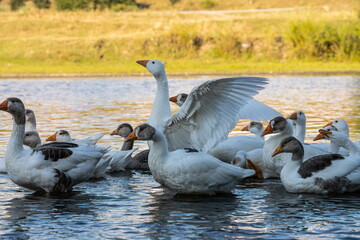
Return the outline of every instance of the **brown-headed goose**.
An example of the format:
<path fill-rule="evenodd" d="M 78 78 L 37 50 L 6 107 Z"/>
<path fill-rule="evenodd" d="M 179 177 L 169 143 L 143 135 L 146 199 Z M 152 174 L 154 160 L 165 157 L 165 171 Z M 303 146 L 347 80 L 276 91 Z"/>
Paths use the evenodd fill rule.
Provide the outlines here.
<path fill-rule="evenodd" d="M 316 193 L 320 194 L 335 193 L 342 193 L 348 191 L 349 187 L 350 181 L 346 176 L 360 166 L 360 157 L 344 157 L 339 154 L 328 154 L 315 156 L 305 161 L 304 160 L 304 148 L 300 141 L 292 136 L 283 139 L 279 145 L 274 151 L 272 155 L 275 156 L 281 153 L 291 153 L 292 155 L 291 159 L 288 159 L 285 165 L 281 171 L 281 181 L 288 192 L 295 193 Z M 338 139 L 346 137 L 343 133 L 336 133 Z"/>
<path fill-rule="evenodd" d="M 15 183 L 21 186 L 35 191 L 56 192 L 65 192 L 71 190 L 73 186 L 89 179 L 92 175 L 95 167 L 97 163 L 101 158 L 106 150 L 100 147 L 92 146 L 81 146 L 71 143 L 53 143 L 41 146 L 34 149 L 24 149 L 23 144 L 23 139 L 25 131 L 25 108 L 23 103 L 19 98 L 7 98 L 7 99 L 0 104 L 0 110 L 10 113 L 13 118 L 13 129 L 7 147 L 5 154 L 5 163 L 9 178 Z"/>
<path fill-rule="evenodd" d="M 157 83 L 157 90 L 150 117 L 148 123 L 164 133 L 168 141 L 169 150 L 185 148 L 192 148 L 206 152 L 213 148 L 221 141 L 226 139 L 229 133 L 235 126 L 238 120 L 238 114 L 242 107 L 267 84 L 267 79 L 256 77 L 231 77 L 207 81 L 193 88 L 187 99 L 179 110 L 173 115 L 171 114 L 169 98 L 168 82 L 163 62 L 154 59 L 137 61 L 141 65 L 145 67 L 155 78 Z"/>
<path fill-rule="evenodd" d="M 213 195 L 219 192 L 229 192 L 234 189 L 238 181 L 255 173 L 252 169 L 243 169 L 223 162 L 208 154 L 191 149 L 180 149 L 169 152 L 165 135 L 160 131 L 148 124 L 144 124 L 139 126 L 128 136 L 127 140 L 151 140 L 153 143 L 150 148 L 149 158 L 148 161 L 150 170 L 155 180 L 162 185 L 179 193 L 186 194 L 200 194 Z"/>
<path fill-rule="evenodd" d="M 149 149 L 141 151 L 134 156 L 131 156 L 131 161 L 128 161 L 128 165 L 123 168 L 129 169 L 142 170 L 149 170 L 148 163 L 148 159 Z M 125 139 L 133 130 L 132 126 L 128 123 L 123 123 L 118 126 L 118 128 L 113 131 L 110 135 L 118 135 L 124 138 Z M 132 149 L 134 144 L 134 140 L 128 140 L 130 141 L 124 141 L 124 142 L 121 149 L 123 151 L 131 150 Z"/>

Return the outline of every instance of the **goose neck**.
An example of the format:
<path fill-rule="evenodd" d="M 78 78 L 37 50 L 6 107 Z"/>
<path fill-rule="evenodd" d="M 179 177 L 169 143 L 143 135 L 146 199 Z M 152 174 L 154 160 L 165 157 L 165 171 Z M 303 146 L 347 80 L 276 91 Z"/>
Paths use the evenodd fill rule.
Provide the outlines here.
<path fill-rule="evenodd" d="M 157 130 L 156 131 L 152 139 L 153 144 L 151 145 L 150 152 L 151 155 L 155 156 L 156 161 L 165 161 L 166 157 L 166 156 L 168 153 L 168 145 L 165 137 L 163 133 Z"/>
<path fill-rule="evenodd" d="M 5 155 L 6 159 L 8 158 L 9 154 L 13 154 L 14 153 L 19 152 L 24 149 L 23 146 L 23 141 L 25 130 L 25 124 L 17 124 L 15 120 L 14 119 L 13 125 L 13 129 L 11 134 L 10 139 L 8 143 L 7 148 Z"/>
<path fill-rule="evenodd" d="M 152 110 L 148 123 L 156 127 L 171 116 L 171 112 L 169 100 L 169 94 L 168 83 L 165 71 L 164 73 L 159 75 L 155 76 L 157 84 L 157 88 L 156 95 L 155 99 L 153 103 Z"/>
<path fill-rule="evenodd" d="M 301 143 L 304 143 L 306 131 L 306 126 L 305 124 L 301 124 L 297 123 L 296 125 L 294 137 L 298 139 Z"/>

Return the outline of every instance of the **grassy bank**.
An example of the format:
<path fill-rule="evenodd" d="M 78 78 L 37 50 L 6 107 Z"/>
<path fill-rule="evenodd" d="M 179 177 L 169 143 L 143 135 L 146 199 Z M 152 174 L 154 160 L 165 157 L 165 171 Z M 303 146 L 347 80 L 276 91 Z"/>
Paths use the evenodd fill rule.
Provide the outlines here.
<path fill-rule="evenodd" d="M 156 58 L 167 62 L 167 69 L 169 73 L 287 72 L 296 71 L 360 71 L 360 18 L 357 10 L 333 10 L 317 8 L 286 12 L 234 13 L 220 13 L 209 14 L 162 11 L 110 12 L 66 12 L 44 11 L 0 12 L 0 74 L 95 73 L 144 73 L 143 69 L 134 62 L 138 59 Z"/>

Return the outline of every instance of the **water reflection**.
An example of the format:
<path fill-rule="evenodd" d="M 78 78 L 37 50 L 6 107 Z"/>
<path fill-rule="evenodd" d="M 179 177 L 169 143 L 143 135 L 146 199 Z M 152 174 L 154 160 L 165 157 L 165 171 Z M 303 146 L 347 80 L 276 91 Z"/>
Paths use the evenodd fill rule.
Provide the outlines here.
<path fill-rule="evenodd" d="M 29 232 L 32 235 L 45 236 L 55 228 L 57 232 L 65 237 L 70 236 L 74 230 L 81 231 L 79 228 L 87 222 L 96 218 L 96 213 L 91 209 L 93 196 L 79 192 L 74 192 L 61 196 L 47 196 L 33 194 L 29 194 L 19 198 L 10 199 L 4 206 L 5 207 L 4 212 L 5 216 L 3 220 L 6 224 L 2 225 L 4 233 L 3 237 L 9 236 L 16 237 L 21 236 L 21 238 L 25 236 L 29 237 Z"/>

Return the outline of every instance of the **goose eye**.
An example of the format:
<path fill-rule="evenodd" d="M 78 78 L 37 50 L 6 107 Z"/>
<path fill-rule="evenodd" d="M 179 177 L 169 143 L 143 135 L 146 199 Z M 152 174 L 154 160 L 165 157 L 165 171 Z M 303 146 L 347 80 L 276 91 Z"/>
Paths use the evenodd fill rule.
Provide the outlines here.
<path fill-rule="evenodd" d="M 338 123 L 337 119 L 335 122 L 336 123 Z"/>
<path fill-rule="evenodd" d="M 155 61 L 152 61 L 152 64 L 155 64 Z"/>
<path fill-rule="evenodd" d="M 302 112 L 298 113 L 301 115 L 302 115 Z"/>

